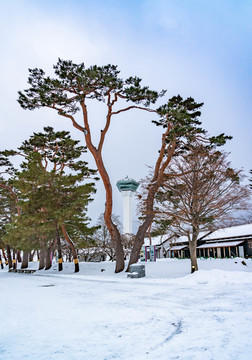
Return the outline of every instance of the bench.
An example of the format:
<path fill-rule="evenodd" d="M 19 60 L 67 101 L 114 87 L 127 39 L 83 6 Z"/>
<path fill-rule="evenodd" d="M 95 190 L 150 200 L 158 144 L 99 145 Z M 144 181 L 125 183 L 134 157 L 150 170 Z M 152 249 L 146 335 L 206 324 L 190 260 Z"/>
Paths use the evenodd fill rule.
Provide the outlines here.
<path fill-rule="evenodd" d="M 129 271 L 130 273 L 126 276 L 129 278 L 140 278 L 145 277 L 145 265 L 136 264 L 131 264 L 133 265 L 130 265 Z"/>
<path fill-rule="evenodd" d="M 29 274 L 36 272 L 36 270 L 30 269 L 9 269 L 8 272 L 19 273 L 31 273 Z"/>

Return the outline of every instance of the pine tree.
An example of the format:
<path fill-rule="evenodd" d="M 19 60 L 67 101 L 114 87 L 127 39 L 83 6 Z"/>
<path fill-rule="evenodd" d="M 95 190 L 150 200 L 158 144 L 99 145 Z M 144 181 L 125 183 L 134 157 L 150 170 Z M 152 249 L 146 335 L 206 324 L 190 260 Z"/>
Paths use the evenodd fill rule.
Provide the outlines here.
<path fill-rule="evenodd" d="M 42 69 L 30 69 L 28 78 L 29 88 L 19 93 L 18 101 L 22 108 L 32 110 L 44 107 L 54 110 L 61 116 L 69 119 L 75 128 L 83 133 L 87 147 L 92 154 L 95 161 L 106 191 L 106 197 L 104 219 L 112 240 L 116 245 L 116 264 L 115 273 L 124 270 L 124 255 L 121 234 L 112 219 L 112 210 L 113 202 L 111 181 L 102 156 L 103 145 L 113 117 L 127 111 L 134 109 L 151 112 L 159 116 L 159 120 L 154 121 L 157 126 L 161 126 L 164 130 L 162 137 L 160 150 L 155 167 L 153 180 L 149 188 L 149 194 L 146 200 L 147 212 L 144 222 L 140 226 L 137 232 L 129 264 L 136 262 L 143 242 L 145 234 L 153 220 L 153 205 L 155 194 L 162 182 L 164 172 L 173 157 L 181 151 L 195 138 L 203 138 L 207 134 L 200 126 L 201 122 L 199 120 L 201 104 L 197 104 L 192 98 L 183 99 L 179 95 L 170 99 L 166 104 L 156 109 L 149 108 L 150 105 L 155 104 L 158 98 L 164 95 L 165 91 L 159 93 L 141 85 L 141 79 L 137 77 L 130 77 L 125 80 L 119 77 L 117 66 L 109 65 L 100 67 L 95 65 L 86 69 L 83 63 L 75 64 L 71 61 L 66 61 L 59 59 L 54 67 L 56 78 L 47 77 Z M 99 141 L 97 145 L 92 141 L 89 111 L 89 100 L 95 100 L 99 102 L 103 102 L 106 109 L 105 124 L 100 133 Z M 210 138 L 209 142 L 220 144 L 225 144 L 226 138 L 222 133 L 220 136 Z M 83 124 L 78 122 L 76 115 L 79 110 L 82 112 Z"/>
<path fill-rule="evenodd" d="M 81 229 L 83 235 L 91 233 L 96 229 L 88 226 L 89 220 L 86 215 L 88 202 L 92 201 L 91 196 L 95 191 L 94 182 L 83 184 L 83 180 L 95 176 L 95 171 L 88 168 L 87 163 L 78 159 L 86 149 L 78 145 L 79 141 L 72 140 L 68 132 L 54 132 L 52 128 L 46 127 L 44 133 L 36 133 L 28 140 L 23 142 L 22 146 L 16 151 L 4 151 L 5 156 L 22 155 L 25 159 L 21 165 L 21 171 L 16 172 L 16 177 L 11 181 L 18 194 L 18 204 L 21 210 L 21 215 L 17 216 L 9 226 L 5 239 L 9 241 L 13 247 L 27 251 L 34 249 L 40 249 L 49 252 L 55 245 L 59 238 L 58 230 L 61 230 L 73 253 L 75 265 L 75 272 L 80 271 L 75 247 L 79 244 L 70 238 L 68 229 L 73 227 Z M 63 262 L 60 257 L 59 263 Z"/>
<path fill-rule="evenodd" d="M 164 95 L 164 90 L 160 93 L 149 89 L 149 87 L 141 85 L 141 79 L 137 77 L 130 77 L 126 79 L 120 78 L 117 66 L 112 65 L 100 66 L 93 65 L 86 69 L 84 64 L 75 64 L 71 61 L 67 61 L 59 59 L 57 63 L 54 67 L 56 78 L 46 77 L 43 69 L 30 69 L 28 81 L 30 88 L 23 92 L 19 92 L 19 97 L 18 102 L 23 108 L 31 110 L 42 107 L 46 107 L 55 110 L 61 116 L 69 119 L 72 123 L 74 127 L 83 133 L 87 147 L 92 154 L 104 185 L 106 193 L 106 198 L 104 216 L 105 223 L 116 246 L 116 267 L 115 272 L 121 272 L 124 268 L 124 255 L 120 232 L 112 219 L 112 207 L 113 203 L 112 190 L 112 186 L 106 166 L 104 162 L 102 152 L 105 139 L 111 124 L 112 118 L 120 113 L 135 109 L 145 111 L 156 112 L 149 108 L 150 104 L 154 104 L 160 96 Z M 103 128 L 100 132 L 100 138 L 97 145 L 93 142 L 90 124 L 92 120 L 89 116 L 89 99 L 104 103 L 106 108 L 105 123 Z M 83 125 L 77 121 L 75 114 L 81 109 L 83 117 Z"/>

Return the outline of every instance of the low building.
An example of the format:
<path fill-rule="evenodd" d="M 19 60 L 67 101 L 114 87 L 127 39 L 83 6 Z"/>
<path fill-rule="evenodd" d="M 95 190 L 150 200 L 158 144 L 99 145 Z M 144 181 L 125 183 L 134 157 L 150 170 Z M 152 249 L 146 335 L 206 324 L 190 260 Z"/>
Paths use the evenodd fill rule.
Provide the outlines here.
<path fill-rule="evenodd" d="M 216 230 L 212 232 L 201 232 L 197 244 L 197 257 L 203 257 L 229 258 L 232 257 L 252 257 L 252 224 L 245 224 Z M 156 245 L 156 257 L 159 258 L 166 257 L 189 258 L 190 256 L 188 242 L 188 238 L 185 236 L 175 237 L 177 236 L 168 236 L 157 237 L 152 240 L 152 245 Z M 148 238 L 145 243 L 148 249 Z"/>
<path fill-rule="evenodd" d="M 171 245 L 178 237 L 179 236 L 175 235 L 168 234 L 166 235 L 158 236 L 150 238 L 148 237 L 145 238 L 144 245 L 146 248 L 147 254 L 147 258 L 149 258 L 150 246 L 155 246 L 156 258 L 164 258 L 169 257 L 168 253 Z"/>
<path fill-rule="evenodd" d="M 216 257 L 220 258 L 237 256 L 242 257 L 252 257 L 252 224 L 246 224 L 217 230 L 207 235 L 204 239 L 204 243 L 197 246 L 198 255 L 206 257 Z"/>

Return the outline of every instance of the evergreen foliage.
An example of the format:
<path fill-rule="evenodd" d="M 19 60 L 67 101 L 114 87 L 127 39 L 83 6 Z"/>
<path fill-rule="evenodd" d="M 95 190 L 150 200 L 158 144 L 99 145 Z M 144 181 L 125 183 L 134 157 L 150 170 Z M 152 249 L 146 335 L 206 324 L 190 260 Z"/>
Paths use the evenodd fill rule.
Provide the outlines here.
<path fill-rule="evenodd" d="M 56 229 L 63 223 L 71 235 L 77 247 L 83 239 L 94 232 L 95 227 L 89 227 L 89 219 L 86 214 L 88 205 L 92 200 L 91 196 L 95 191 L 94 182 L 83 183 L 84 180 L 92 177 L 96 180 L 96 171 L 89 169 L 86 162 L 78 159 L 87 149 L 78 145 L 79 141 L 72 140 L 67 131 L 56 132 L 50 127 L 45 127 L 43 133 L 36 133 L 28 140 L 24 141 L 17 151 L 5 151 L 1 153 L 5 156 L 23 155 L 24 160 L 21 165 L 21 170 L 16 172 L 15 176 L 9 181 L 15 190 L 18 197 L 18 205 L 21 210 L 21 214 L 13 216 L 13 220 L 6 228 L 5 241 L 17 249 L 28 251 L 34 249 L 46 249 L 51 246 L 56 236 Z"/>
<path fill-rule="evenodd" d="M 205 130 L 201 128 L 199 118 L 201 114 L 200 110 L 203 104 L 197 103 L 191 97 L 184 99 L 179 95 L 172 98 L 164 105 L 152 110 L 149 105 L 156 103 L 157 99 L 165 94 L 164 90 L 158 92 L 141 85 L 141 79 L 137 77 L 130 77 L 125 80 L 119 77 L 119 71 L 115 65 L 98 66 L 96 65 L 85 68 L 84 64 L 74 64 L 73 62 L 59 59 L 54 68 L 55 78 L 47 77 L 42 69 L 30 69 L 28 78 L 29 88 L 19 93 L 18 101 L 22 108 L 32 110 L 43 107 L 49 108 L 57 111 L 59 115 L 70 119 L 74 127 L 81 131 L 84 135 L 87 147 L 94 157 L 95 161 L 106 191 L 106 198 L 104 216 L 105 222 L 116 248 L 116 273 L 124 270 L 124 254 L 121 234 L 112 218 L 112 208 L 113 204 L 112 187 L 108 173 L 102 157 L 102 153 L 105 137 L 110 127 L 112 117 L 128 110 L 137 109 L 148 111 L 158 115 L 160 119 L 152 121 L 158 126 L 162 126 L 164 130 L 162 136 L 162 140 L 152 179 L 148 188 L 148 195 L 146 199 L 146 215 L 136 234 L 129 264 L 136 262 L 146 233 L 154 218 L 154 211 L 153 207 L 155 195 L 163 181 L 164 174 L 173 157 L 188 152 L 193 142 L 198 141 L 207 143 L 209 147 L 223 145 L 229 137 L 222 134 L 216 137 L 208 138 Z M 100 132 L 99 145 L 95 145 L 92 139 L 88 109 L 89 99 L 103 102 L 106 109 L 105 124 Z M 75 115 L 80 110 L 83 117 L 83 124 L 79 122 Z"/>
<path fill-rule="evenodd" d="M 98 66 L 96 65 L 85 68 L 84 63 L 79 64 L 75 64 L 71 61 L 59 59 L 57 63 L 54 67 L 56 78 L 45 77 L 45 73 L 41 68 L 29 69 L 29 74 L 28 81 L 30 88 L 19 93 L 18 103 L 25 109 L 33 110 L 39 107 L 50 107 L 58 110 L 60 114 L 67 115 L 74 115 L 80 108 L 80 103 L 86 98 L 105 102 L 106 96 L 114 94 L 129 101 L 146 106 L 156 102 L 159 96 L 162 96 L 165 92 L 159 93 L 150 89 L 146 86 L 141 86 L 141 79 L 137 77 L 130 77 L 124 80 L 118 76 L 120 72 L 115 65 Z"/>

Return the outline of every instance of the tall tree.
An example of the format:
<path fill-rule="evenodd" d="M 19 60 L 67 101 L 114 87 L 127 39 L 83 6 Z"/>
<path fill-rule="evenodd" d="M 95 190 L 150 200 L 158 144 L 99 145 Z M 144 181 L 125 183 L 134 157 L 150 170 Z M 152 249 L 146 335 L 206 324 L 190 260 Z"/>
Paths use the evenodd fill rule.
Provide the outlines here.
<path fill-rule="evenodd" d="M 112 65 L 100 66 L 92 66 L 86 69 L 83 63 L 79 64 L 75 64 L 71 61 L 66 61 L 59 59 L 57 63 L 54 67 L 56 78 L 46 77 L 44 71 L 40 69 L 29 69 L 30 74 L 28 80 L 30 88 L 19 93 L 19 102 L 22 108 L 32 110 L 42 107 L 46 107 L 55 110 L 60 116 L 68 118 L 72 122 L 73 126 L 83 133 L 87 147 L 93 156 L 104 185 L 106 193 L 106 199 L 104 215 L 104 219 L 107 227 L 116 246 L 116 265 L 115 272 L 121 272 L 124 268 L 124 256 L 120 233 L 116 225 L 112 219 L 112 206 L 113 202 L 111 181 L 103 159 L 102 152 L 105 138 L 110 127 L 112 117 L 132 109 L 136 109 L 155 112 L 154 110 L 149 109 L 149 105 L 155 103 L 159 96 L 164 95 L 164 90 L 160 93 L 151 90 L 146 86 L 141 86 L 141 79 L 137 77 L 130 77 L 125 80 L 119 77 L 119 72 L 116 66 Z M 105 121 L 104 126 L 100 133 L 100 138 L 97 145 L 93 142 L 90 125 L 96 119 L 90 120 L 88 110 L 89 102 L 90 98 L 99 102 L 104 102 L 106 109 Z M 83 118 L 81 123 L 77 122 L 76 113 L 81 110 Z"/>
<path fill-rule="evenodd" d="M 165 178 L 165 174 L 171 163 L 172 159 L 182 154 L 188 153 L 193 143 L 197 142 L 205 144 L 209 146 L 220 146 L 225 144 L 226 140 L 232 138 L 223 134 L 213 137 L 208 137 L 206 132 L 201 126 L 200 116 L 203 103 L 196 103 L 193 98 L 184 99 L 179 95 L 172 98 L 164 105 L 157 109 L 157 113 L 160 119 L 152 122 L 156 125 L 160 126 L 164 129 L 159 154 L 154 169 L 153 173 L 146 189 L 144 219 L 137 232 L 128 267 L 133 263 L 137 262 L 140 250 L 144 242 L 144 238 L 147 231 L 153 222 L 155 214 L 154 204 L 156 194 L 163 183 Z"/>
<path fill-rule="evenodd" d="M 156 217 L 160 222 L 169 220 L 174 231 L 178 234 L 187 236 L 188 238 L 191 261 L 191 272 L 198 270 L 196 251 L 198 237 L 200 231 L 208 230 L 209 231 L 218 228 L 224 220 L 231 220 L 235 215 L 236 211 L 247 209 L 247 203 L 250 193 L 248 187 L 240 184 L 241 176 L 241 172 L 232 169 L 225 153 L 209 148 L 208 146 L 198 145 L 188 153 L 174 158 L 168 172 L 166 170 L 164 181 L 158 191 L 155 198 L 155 211 Z"/>
<path fill-rule="evenodd" d="M 12 266 L 12 259 L 9 244 L 6 244 L 3 239 L 6 232 L 6 227 L 12 220 L 15 215 L 16 211 L 16 197 L 13 196 L 15 195 L 12 189 L 10 193 L 10 189 L 5 179 L 0 176 L 0 183 L 5 186 L 0 186 L 0 244 L 2 249 L 3 255 L 5 258 L 4 248 L 5 246 L 7 250 L 8 260 L 8 262 L 6 257 L 6 264 L 8 264 L 10 269 Z"/>
<path fill-rule="evenodd" d="M 106 225 L 116 246 L 116 266 L 115 273 L 124 270 L 124 255 L 120 232 L 112 220 L 112 188 L 108 172 L 103 160 L 102 151 L 105 139 L 111 124 L 112 117 L 132 109 L 137 109 L 152 112 L 159 115 L 159 119 L 153 122 L 164 129 L 159 154 L 155 167 L 154 174 L 146 201 L 147 205 L 147 211 L 145 219 L 138 229 L 133 247 L 129 264 L 136 262 L 143 242 L 145 234 L 153 219 L 153 205 L 155 194 L 163 180 L 164 172 L 176 152 L 180 151 L 191 141 L 196 138 L 205 135 L 205 131 L 200 126 L 199 115 L 202 104 L 198 104 L 191 98 L 184 100 L 179 96 L 174 97 L 158 109 L 149 109 L 150 105 L 155 103 L 160 96 L 164 95 L 165 91 L 158 92 L 150 90 L 148 86 L 141 86 L 141 80 L 137 77 L 131 77 L 125 80 L 119 77 L 119 72 L 116 66 L 110 65 L 100 67 L 95 65 L 86 69 L 83 63 L 76 65 L 71 61 L 60 60 L 54 67 L 56 78 L 46 77 L 44 71 L 40 69 L 29 69 L 30 75 L 28 81 L 30 88 L 19 93 L 18 101 L 22 108 L 32 110 L 38 108 L 45 107 L 55 110 L 60 116 L 68 118 L 72 123 L 74 127 L 81 131 L 84 135 L 87 146 L 94 158 L 106 191 L 106 199 L 104 217 Z M 104 102 L 106 107 L 105 124 L 100 133 L 100 139 L 96 146 L 92 140 L 88 106 L 90 99 Z M 210 140 L 221 143 L 225 142 L 225 138 L 223 134 Z M 83 122 L 79 123 L 76 116 L 77 111 L 82 110 Z"/>
<path fill-rule="evenodd" d="M 75 271 L 79 270 L 78 262 L 74 244 L 69 235 L 68 226 L 77 228 L 85 234 L 93 233 L 96 228 L 88 228 L 88 219 L 86 215 L 87 207 L 88 203 L 92 200 L 91 195 L 95 191 L 93 182 L 82 184 L 83 179 L 90 178 L 96 172 L 88 168 L 87 163 L 78 159 L 85 152 L 85 148 L 78 145 L 79 141 L 72 140 L 68 132 L 54 132 L 52 128 L 46 127 L 44 133 L 36 133 L 28 140 L 23 142 L 22 146 L 18 148 L 18 151 L 5 151 L 4 155 L 22 155 L 25 159 L 21 165 L 22 171 L 16 172 L 16 177 L 12 182 L 19 194 L 19 205 L 22 211 L 21 215 L 17 217 L 8 230 L 6 237 L 12 244 L 12 245 L 27 251 L 32 249 L 41 248 L 48 251 L 54 246 L 55 241 L 51 239 L 58 239 L 59 226 L 63 234 L 72 250 L 75 264 Z M 70 170 L 72 173 L 65 173 Z"/>

